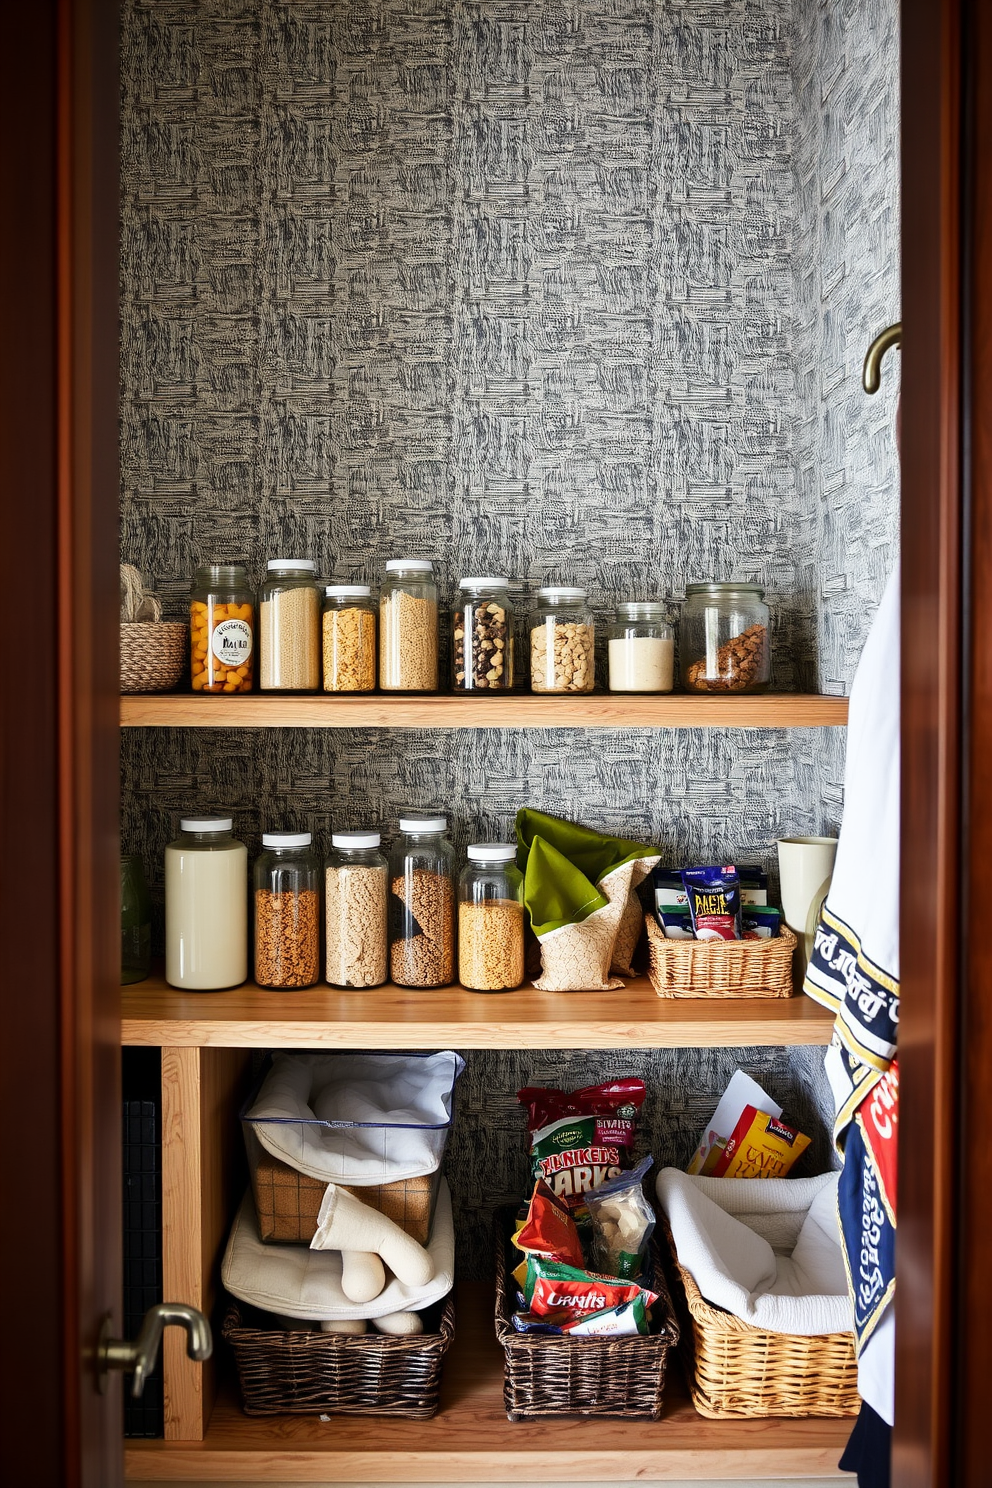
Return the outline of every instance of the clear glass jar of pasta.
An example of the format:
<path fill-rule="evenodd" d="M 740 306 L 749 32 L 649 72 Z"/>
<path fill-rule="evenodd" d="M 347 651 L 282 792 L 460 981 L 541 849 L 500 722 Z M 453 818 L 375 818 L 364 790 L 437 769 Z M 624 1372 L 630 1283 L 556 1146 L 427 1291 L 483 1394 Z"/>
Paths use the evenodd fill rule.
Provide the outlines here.
<path fill-rule="evenodd" d="M 197 569 L 191 585 L 190 600 L 191 676 L 192 690 L 208 694 L 243 693 L 252 691 L 255 643 L 255 594 L 244 566 L 239 564 L 208 564 Z"/>
<path fill-rule="evenodd" d="M 454 924 L 455 878 L 454 850 L 446 837 L 447 821 L 445 816 L 400 818 L 400 834 L 390 853 L 390 968 L 392 981 L 400 986 L 432 988 L 452 983 L 455 970 L 455 931 Z"/>
<path fill-rule="evenodd" d="M 332 850 L 325 864 L 325 912 L 326 978 L 330 985 L 345 988 L 370 988 L 380 986 L 388 977 L 388 865 L 386 857 L 380 850 L 380 833 L 351 831 L 332 834 Z"/>
<path fill-rule="evenodd" d="M 379 686 L 384 691 L 436 692 L 438 688 L 438 594 L 431 561 L 422 559 L 397 559 L 386 562 L 386 575 L 380 590 L 379 611 Z"/>
<path fill-rule="evenodd" d="M 259 591 L 259 684 L 262 691 L 316 691 L 320 685 L 321 658 L 320 637 L 321 592 L 315 577 L 316 565 L 312 560 L 277 558 L 268 561 L 266 578 Z"/>
<path fill-rule="evenodd" d="M 325 692 L 372 692 L 376 685 L 376 650 L 377 608 L 369 585 L 332 584 L 325 587 L 322 623 L 323 643 L 323 684 Z"/>
<path fill-rule="evenodd" d="M 312 833 L 263 833 L 262 841 L 263 851 L 256 860 L 253 871 L 254 895 L 255 979 L 259 986 L 281 989 L 313 987 L 320 976 L 320 863 L 312 848 Z"/>
<path fill-rule="evenodd" d="M 769 610 L 764 601 L 764 588 L 752 583 L 721 582 L 691 584 L 687 586 L 680 628 L 682 682 L 687 691 L 698 693 L 746 693 L 766 690 L 770 675 Z"/>
<path fill-rule="evenodd" d="M 530 629 L 530 670 L 532 691 L 542 693 L 591 693 L 595 685 L 594 620 L 584 588 L 550 586 L 539 589 Z"/>
<path fill-rule="evenodd" d="M 460 874 L 458 892 L 459 981 L 464 987 L 481 992 L 500 992 L 518 987 L 524 979 L 524 929 L 523 878 L 515 863 L 516 849 L 513 844 L 474 844 L 467 848 L 467 863 Z"/>

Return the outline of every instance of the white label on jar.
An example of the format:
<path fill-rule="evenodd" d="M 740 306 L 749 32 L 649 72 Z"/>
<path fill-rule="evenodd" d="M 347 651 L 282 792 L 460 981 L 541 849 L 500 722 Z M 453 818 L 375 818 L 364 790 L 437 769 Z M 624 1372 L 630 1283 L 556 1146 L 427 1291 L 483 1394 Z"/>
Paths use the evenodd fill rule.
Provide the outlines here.
<path fill-rule="evenodd" d="M 235 668 L 247 662 L 252 652 L 252 630 L 246 621 L 239 619 L 228 619 L 219 623 L 213 630 L 211 637 L 211 649 L 216 658 L 223 663 Z"/>

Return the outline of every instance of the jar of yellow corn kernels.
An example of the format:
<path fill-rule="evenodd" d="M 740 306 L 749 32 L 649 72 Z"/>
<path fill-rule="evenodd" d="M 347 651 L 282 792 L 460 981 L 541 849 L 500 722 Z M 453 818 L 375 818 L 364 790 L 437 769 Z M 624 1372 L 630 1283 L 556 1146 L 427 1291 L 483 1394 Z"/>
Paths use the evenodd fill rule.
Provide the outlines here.
<path fill-rule="evenodd" d="M 208 693 L 244 693 L 252 690 L 255 641 L 255 597 L 244 566 L 237 564 L 210 564 L 197 569 L 191 586 L 190 619 L 192 689 Z"/>

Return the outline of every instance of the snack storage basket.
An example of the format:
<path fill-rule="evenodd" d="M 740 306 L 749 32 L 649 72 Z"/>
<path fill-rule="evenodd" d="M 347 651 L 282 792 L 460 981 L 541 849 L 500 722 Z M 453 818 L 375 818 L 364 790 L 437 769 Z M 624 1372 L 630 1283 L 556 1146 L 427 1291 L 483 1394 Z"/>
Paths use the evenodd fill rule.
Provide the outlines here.
<path fill-rule="evenodd" d="M 841 1417 L 857 1415 L 860 1407 L 853 1333 L 808 1336 L 761 1331 L 702 1297 L 691 1274 L 680 1265 L 669 1226 L 660 1216 L 658 1229 L 667 1245 L 673 1283 L 672 1292 L 680 1327 L 679 1351 L 693 1404 L 701 1415 L 710 1419 L 762 1417 Z"/>
<path fill-rule="evenodd" d="M 652 1309 L 651 1332 L 647 1335 L 624 1337 L 575 1337 L 517 1333 L 511 1322 L 516 1290 L 507 1255 L 512 1222 L 504 1211 L 496 1221 L 496 1334 L 505 1354 L 504 1403 L 510 1421 L 545 1416 L 573 1415 L 660 1419 L 668 1355 L 680 1333 L 662 1270 L 660 1252 L 652 1239 L 650 1252 L 654 1273 L 652 1288 L 660 1294 Z"/>
<path fill-rule="evenodd" d="M 797 938 L 783 923 L 778 936 L 765 939 L 728 941 L 666 938 L 652 914 L 645 915 L 649 947 L 649 977 L 658 996 L 665 998 L 789 997 L 793 994 L 792 965 Z"/>
<path fill-rule="evenodd" d="M 285 1331 L 265 1327 L 266 1315 L 232 1299 L 223 1323 L 222 1336 L 233 1349 L 246 1413 L 250 1415 L 338 1413 L 399 1417 L 418 1420 L 430 1419 L 437 1411 L 443 1359 L 454 1337 L 454 1303 L 450 1294 L 446 1301 L 424 1312 L 425 1333 L 405 1338 L 374 1333 L 351 1335 L 306 1331 Z"/>
<path fill-rule="evenodd" d="M 154 621 L 120 622 L 120 691 L 126 693 L 167 691 L 176 687 L 180 681 L 186 661 L 189 642 L 189 630 L 186 622 Z"/>

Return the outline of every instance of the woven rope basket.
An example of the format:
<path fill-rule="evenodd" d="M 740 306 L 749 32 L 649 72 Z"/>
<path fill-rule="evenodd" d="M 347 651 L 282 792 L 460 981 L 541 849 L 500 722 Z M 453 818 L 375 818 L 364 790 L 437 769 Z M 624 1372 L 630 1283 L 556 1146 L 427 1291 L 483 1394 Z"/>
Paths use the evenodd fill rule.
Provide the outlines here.
<path fill-rule="evenodd" d="M 778 936 L 766 939 L 729 941 L 667 939 L 652 914 L 645 915 L 649 945 L 649 977 L 657 994 L 664 998 L 789 997 L 793 993 L 792 971 L 793 953 L 797 943 L 795 935 L 783 923 Z"/>
<path fill-rule="evenodd" d="M 120 687 L 122 693 L 167 691 L 176 687 L 182 675 L 187 655 L 189 631 L 186 622 L 143 621 L 139 622 L 120 622 Z"/>
<path fill-rule="evenodd" d="M 232 1300 L 221 1333 L 234 1350 L 245 1412 L 250 1415 L 338 1413 L 428 1419 L 437 1413 L 443 1359 L 454 1337 L 454 1302 L 450 1295 L 444 1304 L 425 1312 L 425 1326 L 436 1330 L 409 1337 L 394 1337 L 371 1331 L 360 1336 L 307 1331 L 291 1332 L 250 1326 L 253 1311 Z"/>
<path fill-rule="evenodd" d="M 673 1276 L 672 1294 L 680 1324 L 679 1351 L 694 1407 L 702 1415 L 710 1419 L 762 1417 L 841 1417 L 857 1415 L 860 1407 L 853 1333 L 811 1336 L 771 1333 L 756 1328 L 704 1299 L 690 1273 L 680 1265 L 668 1224 L 660 1218 L 658 1228 L 667 1243 Z"/>

